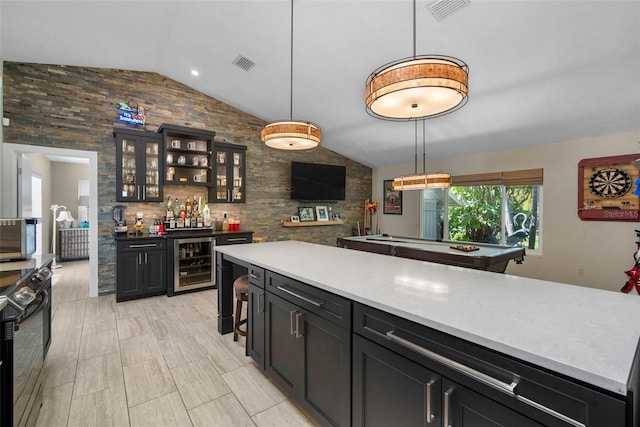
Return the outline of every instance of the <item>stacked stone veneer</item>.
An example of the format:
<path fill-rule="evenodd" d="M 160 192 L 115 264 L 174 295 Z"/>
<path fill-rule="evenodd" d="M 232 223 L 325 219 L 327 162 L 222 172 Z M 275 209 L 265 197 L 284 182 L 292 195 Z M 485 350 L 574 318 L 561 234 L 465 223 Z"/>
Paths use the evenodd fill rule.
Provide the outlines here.
<path fill-rule="evenodd" d="M 117 103 L 121 101 L 142 105 L 146 108 L 148 123 L 142 129 L 155 132 L 162 122 L 216 131 L 215 140 L 247 145 L 246 204 L 208 204 L 214 216 L 221 217 L 223 211 L 241 221 L 241 229 L 255 231 L 254 236 L 269 241 L 293 239 L 330 245 L 334 245 L 337 237 L 350 235 L 358 220 L 362 223 L 364 199 L 371 197 L 372 173 L 370 168 L 321 147 L 304 152 L 290 152 L 271 149 L 261 143 L 259 137 L 264 121 L 159 74 L 123 70 L 22 63 L 4 62 L 3 98 L 4 116 L 11 120 L 11 126 L 4 129 L 4 142 L 93 151 L 98 152 L 98 221 L 99 293 L 113 292 L 115 288 L 115 251 L 112 238 L 112 208 L 116 203 L 116 153 L 113 127 L 127 127 L 118 121 Z M 299 203 L 289 199 L 290 161 L 300 161 L 344 165 L 347 169 L 347 201 L 331 204 L 333 211 L 341 214 L 346 225 L 311 227 L 281 227 L 281 220 L 297 214 Z M 165 203 L 128 203 L 127 213 L 131 220 L 137 211 L 143 211 L 146 218 L 161 217 L 165 211 Z M 184 197 L 195 194 L 204 195 L 201 187 L 165 186 L 164 197 Z"/>

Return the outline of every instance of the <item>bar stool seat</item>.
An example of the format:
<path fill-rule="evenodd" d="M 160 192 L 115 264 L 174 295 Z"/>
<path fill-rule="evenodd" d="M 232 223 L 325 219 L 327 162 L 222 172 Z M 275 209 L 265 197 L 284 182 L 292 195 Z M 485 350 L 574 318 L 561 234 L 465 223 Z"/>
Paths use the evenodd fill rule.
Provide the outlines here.
<path fill-rule="evenodd" d="M 247 318 L 241 319 L 241 314 L 244 302 L 248 300 L 248 293 L 249 285 L 248 274 L 237 277 L 233 284 L 236 298 L 236 305 L 234 325 L 234 341 L 238 341 L 238 335 L 247 336 L 248 329 Z M 244 329 L 240 329 L 242 325 L 247 325 Z"/>

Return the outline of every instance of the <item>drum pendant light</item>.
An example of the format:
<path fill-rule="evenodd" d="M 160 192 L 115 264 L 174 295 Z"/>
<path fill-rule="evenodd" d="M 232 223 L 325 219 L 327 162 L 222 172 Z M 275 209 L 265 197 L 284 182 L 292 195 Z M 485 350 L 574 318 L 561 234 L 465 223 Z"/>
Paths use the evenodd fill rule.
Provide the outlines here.
<path fill-rule="evenodd" d="M 450 187 L 451 177 L 449 173 L 442 172 L 426 173 L 426 151 L 425 122 L 423 118 L 422 122 L 423 124 L 422 134 L 423 132 L 423 171 L 420 176 L 417 172 L 417 120 L 415 123 L 415 150 L 414 171 L 414 175 L 395 177 L 392 183 L 392 188 L 397 191 L 406 190 L 420 190 L 430 188 L 446 188 Z"/>
<path fill-rule="evenodd" d="M 436 117 L 453 112 L 465 105 L 468 99 L 468 66 L 462 61 L 453 57 L 438 55 L 416 55 L 416 0 L 413 0 L 413 56 L 386 64 L 375 70 L 366 80 L 365 95 L 366 109 L 369 114 L 377 118 L 397 121 L 429 118 Z"/>
<path fill-rule="evenodd" d="M 305 122 L 293 121 L 293 0 L 291 0 L 290 39 L 290 121 L 275 122 L 268 124 L 261 130 L 261 140 L 268 146 L 276 149 L 287 150 L 303 150 L 313 148 L 320 144 L 321 136 L 320 128 L 316 125 L 310 122 Z"/>

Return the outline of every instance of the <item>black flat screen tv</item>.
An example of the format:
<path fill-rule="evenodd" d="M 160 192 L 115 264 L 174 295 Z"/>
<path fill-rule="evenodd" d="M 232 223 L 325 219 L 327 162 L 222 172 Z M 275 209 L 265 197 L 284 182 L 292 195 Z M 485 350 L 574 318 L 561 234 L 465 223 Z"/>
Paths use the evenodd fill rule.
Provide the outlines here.
<path fill-rule="evenodd" d="M 316 201 L 334 201 L 345 200 L 346 190 L 346 166 L 319 164 L 313 163 L 291 162 L 291 199 L 295 200 Z"/>

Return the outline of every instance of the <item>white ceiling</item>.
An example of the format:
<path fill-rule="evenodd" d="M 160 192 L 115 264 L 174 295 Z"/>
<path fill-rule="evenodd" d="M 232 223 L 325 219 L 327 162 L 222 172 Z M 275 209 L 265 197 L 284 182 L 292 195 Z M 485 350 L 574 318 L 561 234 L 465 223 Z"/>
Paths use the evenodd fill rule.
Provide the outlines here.
<path fill-rule="evenodd" d="M 438 23 L 426 8 L 427 1 L 417 1 L 417 54 L 445 54 L 464 60 L 470 67 L 470 100 L 459 112 L 427 121 L 427 157 L 431 159 L 561 141 L 640 129 L 640 1 L 579 1 L 471 0 L 471 4 Z M 1 60 L 127 69 L 158 72 L 267 121 L 289 120 L 290 2 L 285 0 L 175 1 L 60 1 L 0 0 Z M 373 167 L 414 162 L 414 132 L 412 123 L 377 120 L 365 113 L 364 82 L 370 73 L 383 64 L 412 55 L 412 2 L 408 0 L 296 0 L 294 4 L 294 54 L 293 119 L 318 123 L 323 131 L 322 146 Z M 249 73 L 231 64 L 239 53 L 257 63 Z M 200 70 L 199 78 L 190 75 L 193 68 Z"/>

